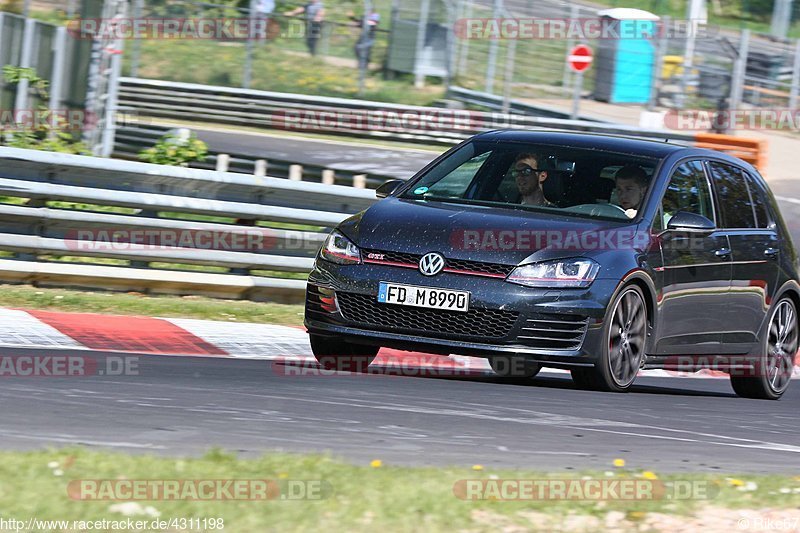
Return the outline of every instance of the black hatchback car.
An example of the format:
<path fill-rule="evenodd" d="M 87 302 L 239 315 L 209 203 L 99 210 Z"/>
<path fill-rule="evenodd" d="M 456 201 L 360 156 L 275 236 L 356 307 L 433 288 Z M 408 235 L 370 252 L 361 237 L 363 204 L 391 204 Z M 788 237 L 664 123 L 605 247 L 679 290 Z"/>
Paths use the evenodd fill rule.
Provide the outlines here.
<path fill-rule="evenodd" d="M 439 157 L 408 181 L 390 180 L 376 191 L 383 200 L 342 222 L 325 241 L 308 281 L 305 320 L 315 357 L 326 367 L 355 370 L 370 363 L 380 347 L 485 357 L 501 376 L 532 377 L 544 366 L 568 369 L 579 387 L 617 391 L 629 390 L 640 369 L 658 368 L 687 371 L 711 368 L 729 373 L 734 390 L 743 397 L 778 399 L 789 385 L 798 344 L 797 308 L 800 303 L 796 253 L 773 197 L 759 173 L 750 165 L 726 154 L 668 143 L 598 135 L 545 132 L 497 131 L 477 135 Z"/>

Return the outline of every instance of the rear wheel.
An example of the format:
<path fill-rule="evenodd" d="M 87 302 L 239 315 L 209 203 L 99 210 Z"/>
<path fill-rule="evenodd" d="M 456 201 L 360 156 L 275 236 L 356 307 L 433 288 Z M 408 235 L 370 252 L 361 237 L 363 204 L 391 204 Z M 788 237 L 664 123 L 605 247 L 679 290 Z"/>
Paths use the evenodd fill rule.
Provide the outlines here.
<path fill-rule="evenodd" d="M 762 348 L 762 354 L 755 367 L 754 376 L 741 376 L 731 375 L 731 384 L 737 395 L 748 398 L 778 400 L 788 387 L 794 368 L 794 359 L 798 349 L 798 330 L 797 313 L 795 305 L 790 298 L 783 298 L 776 304 L 771 313 L 765 338 L 760 344 Z"/>
<path fill-rule="evenodd" d="M 506 378 L 532 378 L 536 376 L 541 369 L 541 365 L 535 362 L 527 360 L 523 357 L 515 356 L 496 356 L 489 358 L 489 363 L 494 372 L 499 376 Z"/>
<path fill-rule="evenodd" d="M 629 285 L 620 292 L 611 304 L 604 328 L 604 343 L 600 359 L 594 368 L 573 369 L 571 373 L 574 383 L 581 388 L 623 392 L 628 390 L 633 383 L 644 360 L 645 343 L 647 334 L 647 311 L 642 291 L 636 285 Z"/>
<path fill-rule="evenodd" d="M 327 337 L 314 334 L 310 334 L 310 340 L 312 351 L 319 364 L 326 370 L 332 370 L 356 372 L 364 372 L 372 362 L 381 347 L 362 345 L 348 342 L 338 337 Z"/>

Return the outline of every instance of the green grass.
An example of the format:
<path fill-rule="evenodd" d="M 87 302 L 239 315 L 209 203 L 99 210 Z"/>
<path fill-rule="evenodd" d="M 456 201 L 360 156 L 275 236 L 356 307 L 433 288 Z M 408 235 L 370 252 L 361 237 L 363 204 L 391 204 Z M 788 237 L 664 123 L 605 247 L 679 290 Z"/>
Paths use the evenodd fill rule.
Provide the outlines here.
<path fill-rule="evenodd" d="M 140 71 L 138 75 L 145 78 L 237 87 L 241 87 L 245 58 L 245 45 L 240 43 L 227 43 L 223 46 L 216 42 L 208 41 L 143 41 Z M 320 57 L 314 58 L 294 53 L 278 43 L 269 43 L 259 47 L 254 54 L 251 88 L 283 92 L 351 98 L 358 97 L 358 69 L 330 64 Z M 366 80 L 364 94 L 359 97 L 370 100 L 421 105 L 428 105 L 444 96 L 444 86 L 413 88 L 409 77 L 393 80 L 383 80 L 378 72 L 372 72 Z"/>
<path fill-rule="evenodd" d="M 215 449 L 198 458 L 174 458 L 91 451 L 79 448 L 29 452 L 0 452 L 0 503 L 4 517 L 73 520 L 123 520 L 127 517 L 111 508 L 119 501 L 89 501 L 69 498 L 67 488 L 71 480 L 269 480 L 280 485 L 301 480 L 325 487 L 322 498 L 291 501 L 277 499 L 264 501 L 218 500 L 139 501 L 136 507 L 160 513 L 160 518 L 223 518 L 225 532 L 282 531 L 484 531 L 551 530 L 553 525 L 560 525 L 567 516 L 602 522 L 610 512 L 619 512 L 633 525 L 646 521 L 651 511 L 683 516 L 702 511 L 704 505 L 732 509 L 789 508 L 800 506 L 800 494 L 782 494 L 779 490 L 800 486 L 800 479 L 781 476 L 743 476 L 736 481 L 721 475 L 666 475 L 661 480 L 694 480 L 720 487 L 714 498 L 697 500 L 617 501 L 602 503 L 587 501 L 519 501 L 461 500 L 454 495 L 454 484 L 465 479 L 575 479 L 583 475 L 608 479 L 603 472 L 586 472 L 563 475 L 517 470 L 454 468 L 415 468 L 386 465 L 371 467 L 371 461 L 381 458 L 379 452 L 352 465 L 326 456 L 270 453 L 256 459 L 243 459 Z M 614 479 L 638 477 L 642 472 L 616 470 Z M 734 485 L 753 481 L 758 487 L 745 493 Z M 152 519 L 143 513 L 131 519 Z"/>
<path fill-rule="evenodd" d="M 235 300 L 224 300 L 193 296 L 152 296 L 135 293 L 81 291 L 65 289 L 41 288 L 24 285 L 0 285 L 0 307 L 37 309 L 72 312 L 188 318 L 302 326 L 303 306 L 272 303 L 263 303 Z"/>

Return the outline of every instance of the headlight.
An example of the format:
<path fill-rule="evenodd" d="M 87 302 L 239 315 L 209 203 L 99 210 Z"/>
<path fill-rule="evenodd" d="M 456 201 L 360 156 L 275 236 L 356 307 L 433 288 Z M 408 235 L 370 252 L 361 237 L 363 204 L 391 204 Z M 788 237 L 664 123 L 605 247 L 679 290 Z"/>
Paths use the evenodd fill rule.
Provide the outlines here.
<path fill-rule="evenodd" d="M 334 230 L 327 238 L 322 246 L 320 254 L 322 258 L 328 261 L 339 264 L 352 264 L 361 262 L 360 252 L 358 247 L 337 230 Z"/>
<path fill-rule="evenodd" d="M 600 266 L 594 261 L 587 259 L 566 259 L 529 264 L 519 266 L 508 276 L 507 281 L 531 287 L 552 288 L 584 288 L 589 286 L 595 278 Z"/>

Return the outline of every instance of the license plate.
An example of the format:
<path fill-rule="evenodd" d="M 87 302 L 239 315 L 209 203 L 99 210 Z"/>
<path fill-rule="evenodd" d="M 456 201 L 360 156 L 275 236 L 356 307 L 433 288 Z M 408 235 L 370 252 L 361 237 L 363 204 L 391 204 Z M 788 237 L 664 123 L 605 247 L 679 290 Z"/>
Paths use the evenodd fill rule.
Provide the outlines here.
<path fill-rule="evenodd" d="M 378 302 L 435 309 L 440 309 L 467 312 L 468 310 L 470 293 L 466 291 L 459 291 L 398 284 L 383 282 L 379 283 Z"/>

